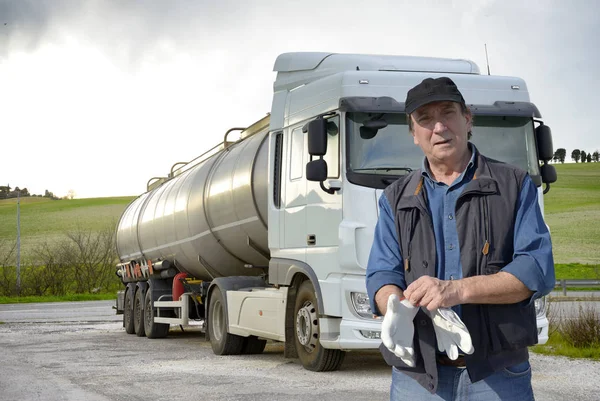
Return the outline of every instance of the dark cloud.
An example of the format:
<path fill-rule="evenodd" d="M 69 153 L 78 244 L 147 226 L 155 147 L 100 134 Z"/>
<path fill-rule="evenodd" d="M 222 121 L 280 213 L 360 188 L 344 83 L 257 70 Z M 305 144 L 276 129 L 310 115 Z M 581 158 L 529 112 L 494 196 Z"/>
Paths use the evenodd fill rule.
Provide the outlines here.
<path fill-rule="evenodd" d="M 200 54 L 204 48 L 214 48 L 214 42 L 225 45 L 244 39 L 239 33 L 244 27 L 252 23 L 256 11 L 260 10 L 260 6 L 252 7 L 229 0 L 216 2 L 208 0 L 194 1 L 175 0 L 165 1 L 80 0 L 0 0 L 0 60 L 13 51 L 34 51 L 41 45 L 47 43 L 61 43 L 70 37 L 98 47 L 112 59 L 126 65 L 134 65 L 152 53 L 152 57 L 160 57 L 160 52 L 174 47 Z"/>
<path fill-rule="evenodd" d="M 5 57 L 10 48 L 15 48 L 30 51 L 35 50 L 39 45 L 52 22 L 52 17 L 57 14 L 64 16 L 76 10 L 71 9 L 63 2 L 58 1 L 51 5 L 49 1 L 9 0 L 0 0 L 0 57 Z"/>

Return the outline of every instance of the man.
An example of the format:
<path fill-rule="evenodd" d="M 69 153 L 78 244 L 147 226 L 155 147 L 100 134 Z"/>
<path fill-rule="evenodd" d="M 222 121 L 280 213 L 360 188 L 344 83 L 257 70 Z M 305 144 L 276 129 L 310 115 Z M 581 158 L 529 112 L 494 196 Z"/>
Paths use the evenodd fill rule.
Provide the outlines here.
<path fill-rule="evenodd" d="M 382 331 L 384 342 L 380 348 L 387 362 L 393 366 L 391 400 L 467 399 L 472 400 L 533 400 L 527 347 L 538 342 L 534 300 L 551 292 L 555 282 L 550 236 L 538 206 L 536 186 L 526 172 L 516 167 L 485 158 L 470 141 L 473 118 L 459 90 L 450 78 L 425 79 L 408 92 L 405 105 L 411 135 L 425 156 L 421 169 L 401 178 L 387 188 L 379 200 L 380 213 L 367 270 L 367 288 L 374 314 L 385 315 Z M 448 330 L 460 338 L 451 345 L 441 349 L 448 340 L 434 318 L 445 308 L 451 308 L 460 319 Z M 457 348 L 467 355 L 456 355 Z M 403 336 L 411 343 L 404 344 Z"/>

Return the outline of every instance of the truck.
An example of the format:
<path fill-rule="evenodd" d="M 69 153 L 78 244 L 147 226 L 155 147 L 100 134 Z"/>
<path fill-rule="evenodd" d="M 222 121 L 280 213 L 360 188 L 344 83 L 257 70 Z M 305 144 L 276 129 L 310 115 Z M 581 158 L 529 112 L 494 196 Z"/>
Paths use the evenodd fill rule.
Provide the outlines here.
<path fill-rule="evenodd" d="M 484 155 L 519 166 L 529 173 L 538 187 L 540 205 L 543 211 L 543 195 L 556 179 L 556 171 L 548 162 L 553 156 L 551 131 L 530 99 L 525 81 L 521 78 L 483 75 L 474 62 L 463 59 L 304 52 L 279 54 L 274 65 L 275 76 L 271 112 L 248 127 L 235 127 L 225 132 L 223 142 L 189 162 L 175 163 L 167 175 L 148 180 L 147 191 L 128 204 L 117 225 L 116 244 L 119 260 L 116 272 L 125 287 L 117 296 L 117 313 L 122 313 L 126 333 L 158 339 L 169 335 L 170 325 L 199 325 L 217 355 L 254 354 L 263 352 L 267 340 L 283 342 L 284 358 L 298 358 L 305 369 L 316 371 L 339 370 L 347 351 L 379 348 L 382 319 L 373 316 L 366 291 L 365 272 L 378 214 L 378 199 L 386 187 L 400 177 L 421 166 L 423 156 L 409 133 L 404 106 L 407 91 L 427 77 L 448 76 L 457 84 L 474 116 L 473 142 Z M 549 338 L 544 299 L 536 301 L 539 342 L 544 343 Z"/>

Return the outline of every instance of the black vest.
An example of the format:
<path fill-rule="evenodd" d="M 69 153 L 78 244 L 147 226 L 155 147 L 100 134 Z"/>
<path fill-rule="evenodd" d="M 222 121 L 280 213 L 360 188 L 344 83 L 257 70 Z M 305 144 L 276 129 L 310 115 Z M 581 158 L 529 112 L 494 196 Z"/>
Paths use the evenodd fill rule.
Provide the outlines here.
<path fill-rule="evenodd" d="M 520 191 L 527 173 L 513 166 L 487 158 L 476 152 L 476 170 L 472 181 L 467 184 L 457 201 L 455 213 L 463 274 L 463 278 L 496 273 L 513 260 L 513 245 L 515 221 Z M 524 302 L 516 304 L 462 304 L 462 319 L 469 331 L 473 342 L 474 354 L 466 356 L 467 368 L 472 382 L 480 380 L 501 369 L 528 360 L 528 346 L 538 343 L 535 307 Z M 436 276 L 436 248 L 432 219 L 427 206 L 427 197 L 421 169 L 402 177 L 387 188 L 384 193 L 395 216 L 395 223 L 405 270 L 406 285 L 425 275 Z M 383 345 L 379 348 L 387 362 L 415 379 L 430 392 L 435 393 L 437 389 L 436 339 L 431 320 L 421 309 L 414 319 L 415 331 L 414 343 L 417 367 L 411 368 L 406 365 Z"/>

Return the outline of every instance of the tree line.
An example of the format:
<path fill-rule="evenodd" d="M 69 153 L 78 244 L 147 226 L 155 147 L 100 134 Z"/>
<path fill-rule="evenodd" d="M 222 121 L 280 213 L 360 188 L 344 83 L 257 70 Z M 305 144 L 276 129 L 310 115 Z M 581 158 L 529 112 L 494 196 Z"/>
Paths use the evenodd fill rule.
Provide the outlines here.
<path fill-rule="evenodd" d="M 587 153 L 583 150 L 578 149 L 574 149 L 571 153 L 571 159 L 577 163 L 581 161 L 582 163 L 600 162 L 600 154 L 598 150 L 596 150 L 593 152 Z M 553 161 L 556 162 L 564 163 L 566 158 L 567 152 L 565 148 L 559 148 L 554 152 Z"/>
<path fill-rule="evenodd" d="M 54 193 L 47 190 L 46 189 L 44 195 L 31 194 L 27 188 L 19 188 L 18 186 L 13 189 L 9 184 L 5 186 L 0 186 L 0 199 L 8 199 L 20 197 L 44 197 L 54 199 L 59 199 Z"/>
<path fill-rule="evenodd" d="M 27 188 L 20 188 L 17 186 L 13 190 L 10 185 L 0 186 L 0 199 L 8 199 L 20 197 L 41 197 L 48 198 L 53 200 L 66 199 L 73 199 L 75 196 L 75 190 L 69 190 L 67 195 L 61 198 L 57 196 L 52 192 L 48 190 L 45 190 L 44 195 L 38 194 L 31 194 Z"/>

